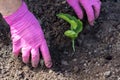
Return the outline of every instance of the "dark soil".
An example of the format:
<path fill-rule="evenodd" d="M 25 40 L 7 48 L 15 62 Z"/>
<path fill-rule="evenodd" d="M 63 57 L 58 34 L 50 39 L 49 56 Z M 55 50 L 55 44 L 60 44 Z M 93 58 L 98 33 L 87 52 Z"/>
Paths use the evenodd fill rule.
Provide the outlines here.
<path fill-rule="evenodd" d="M 120 80 L 120 27 L 120 0 L 102 0 L 102 7 L 100 16 L 96 21 L 95 26 L 92 27 L 88 25 L 86 19 L 83 20 L 84 24 L 84 28 L 83 32 L 78 35 L 80 36 L 76 39 L 76 43 L 75 45 L 76 51 L 73 56 L 73 51 L 71 45 L 71 40 L 66 37 L 63 35 L 64 31 L 68 29 L 69 25 L 64 21 L 56 17 L 56 14 L 61 13 L 68 13 L 72 15 L 76 15 L 75 14 L 71 7 L 67 4 L 65 0 L 26 0 L 26 2 L 31 12 L 33 12 L 37 19 L 39 20 L 45 34 L 46 39 L 50 50 L 53 61 L 53 66 L 51 69 L 47 69 L 43 64 L 41 60 L 40 64 L 41 63 L 38 67 L 39 68 L 32 68 L 31 65 L 27 65 L 23 63 L 22 62 L 21 57 L 17 58 L 15 58 L 12 54 L 12 47 L 10 41 L 11 40 L 8 40 L 9 29 L 8 31 L 3 31 L 5 27 L 3 26 L 7 26 L 4 22 L 0 23 L 0 27 L 1 32 L 0 36 L 0 67 L 0 80 Z M 3 45 L 3 41 L 8 44 Z M 1 33 L 3 32 L 6 34 Z"/>

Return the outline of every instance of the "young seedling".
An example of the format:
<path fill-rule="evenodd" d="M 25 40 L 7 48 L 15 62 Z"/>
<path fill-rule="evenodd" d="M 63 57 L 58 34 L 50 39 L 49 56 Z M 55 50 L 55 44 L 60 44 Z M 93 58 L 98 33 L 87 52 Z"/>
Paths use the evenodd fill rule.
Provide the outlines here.
<path fill-rule="evenodd" d="M 72 40 L 72 46 L 74 53 L 75 51 L 75 40 L 78 36 L 78 35 L 83 29 L 83 25 L 81 21 L 75 17 L 68 14 L 65 14 L 61 13 L 56 15 L 60 18 L 61 18 L 70 24 L 70 29 L 64 32 L 64 35 L 68 37 Z"/>

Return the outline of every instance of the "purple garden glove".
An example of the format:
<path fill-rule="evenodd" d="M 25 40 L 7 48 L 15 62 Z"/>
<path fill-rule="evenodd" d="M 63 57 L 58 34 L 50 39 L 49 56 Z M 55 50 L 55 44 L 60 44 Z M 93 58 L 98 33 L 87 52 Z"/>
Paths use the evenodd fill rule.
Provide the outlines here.
<path fill-rule="evenodd" d="M 30 58 L 30 54 L 31 56 L 31 62 L 33 67 L 37 67 L 40 59 L 40 52 L 38 51 L 41 51 L 41 53 L 44 59 L 46 67 L 50 68 L 52 65 L 51 58 L 48 47 L 41 28 L 39 23 L 32 13 L 29 11 L 25 3 L 23 2 L 21 6 L 16 12 L 9 16 L 4 16 L 5 19 L 10 26 L 12 42 L 13 44 L 13 54 L 14 52 L 15 56 L 18 56 L 21 50 L 22 54 L 22 58 L 24 63 L 28 63 Z"/>
<path fill-rule="evenodd" d="M 83 12 L 81 7 L 83 7 L 86 12 L 88 18 L 89 24 L 93 26 L 94 25 L 94 21 L 97 17 L 98 18 L 100 12 L 101 4 L 100 0 L 67 0 L 68 4 L 73 8 L 79 18 L 82 19 L 83 17 Z"/>

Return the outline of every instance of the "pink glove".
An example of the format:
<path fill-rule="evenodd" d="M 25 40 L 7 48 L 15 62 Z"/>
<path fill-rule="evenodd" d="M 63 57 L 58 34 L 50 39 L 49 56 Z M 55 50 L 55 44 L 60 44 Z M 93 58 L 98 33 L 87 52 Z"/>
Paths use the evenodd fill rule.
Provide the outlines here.
<path fill-rule="evenodd" d="M 82 19 L 83 17 L 83 12 L 81 6 L 85 9 L 88 19 L 90 25 L 94 25 L 94 21 L 97 17 L 98 18 L 100 12 L 101 4 L 100 0 L 67 0 L 68 4 L 73 8 L 79 18 Z"/>
<path fill-rule="evenodd" d="M 39 52 L 41 49 L 41 53 L 44 59 L 46 67 L 50 68 L 52 65 L 51 59 L 47 44 L 43 33 L 39 23 L 32 13 L 29 11 L 25 3 L 23 1 L 23 4 L 21 6 L 16 12 L 9 16 L 4 16 L 5 19 L 10 26 L 12 42 L 13 42 L 13 52 L 17 57 L 19 54 L 21 50 L 22 54 L 22 58 L 24 63 L 28 63 L 30 58 L 30 54 L 31 56 L 31 62 L 33 67 L 37 67 L 38 64 L 40 59 L 40 52 Z"/>

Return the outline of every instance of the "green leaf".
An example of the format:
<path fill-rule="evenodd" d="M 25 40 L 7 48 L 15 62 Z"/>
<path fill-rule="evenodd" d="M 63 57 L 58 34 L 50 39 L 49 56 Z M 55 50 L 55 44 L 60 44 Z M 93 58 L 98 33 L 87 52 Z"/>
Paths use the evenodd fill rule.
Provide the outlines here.
<path fill-rule="evenodd" d="M 68 14 L 65 14 L 61 13 L 67 17 L 71 20 L 73 20 L 73 16 L 72 16 Z"/>
<path fill-rule="evenodd" d="M 83 30 L 83 26 L 82 22 L 78 19 L 76 17 L 72 16 L 72 20 L 73 20 L 77 23 L 77 27 L 78 28 L 74 29 L 77 34 L 81 32 Z"/>
<path fill-rule="evenodd" d="M 58 16 L 58 17 L 63 19 L 68 22 L 71 26 L 71 30 L 75 30 L 76 29 L 78 25 L 77 25 L 76 21 L 73 20 L 73 17 L 68 14 L 65 14 L 61 13 L 56 15 Z"/>
<path fill-rule="evenodd" d="M 80 20 L 75 17 L 68 14 L 65 14 L 61 13 L 57 15 L 60 19 L 61 18 L 66 21 L 70 24 L 70 30 L 65 31 L 64 35 L 70 38 L 71 38 L 72 42 L 72 46 L 74 53 L 75 51 L 75 41 L 74 41 L 78 36 L 78 35 L 83 29 L 83 24 Z"/>
<path fill-rule="evenodd" d="M 71 30 L 75 30 L 76 29 L 78 25 L 77 22 L 77 18 L 68 14 L 63 14 L 67 17 L 72 21 L 68 24 L 71 24 Z"/>
<path fill-rule="evenodd" d="M 71 26 L 71 30 L 75 30 L 76 29 L 78 25 L 77 24 L 74 20 L 71 20 L 70 22 Z"/>
<path fill-rule="evenodd" d="M 62 13 L 56 15 L 60 18 L 61 18 L 70 23 L 71 19 L 64 14 Z"/>
<path fill-rule="evenodd" d="M 78 38 L 76 37 L 78 36 L 77 33 L 71 30 L 67 30 L 66 32 L 65 30 L 65 34 L 64 32 L 65 36 L 66 36 L 72 39 Z"/>
<path fill-rule="evenodd" d="M 83 30 L 83 26 L 81 21 L 75 17 L 68 14 L 63 14 L 62 12 L 62 15 L 64 15 L 70 19 L 71 20 L 73 20 L 69 22 L 71 22 L 71 30 L 74 30 L 78 33 L 82 31 Z"/>
<path fill-rule="evenodd" d="M 83 29 L 83 24 L 78 18 L 77 23 L 78 25 L 75 31 L 78 35 Z"/>

